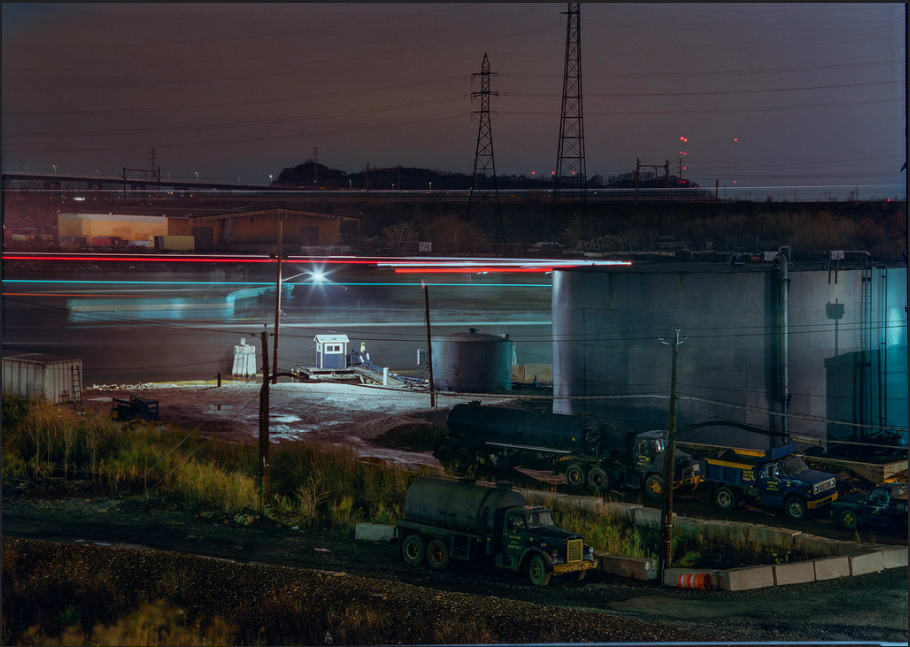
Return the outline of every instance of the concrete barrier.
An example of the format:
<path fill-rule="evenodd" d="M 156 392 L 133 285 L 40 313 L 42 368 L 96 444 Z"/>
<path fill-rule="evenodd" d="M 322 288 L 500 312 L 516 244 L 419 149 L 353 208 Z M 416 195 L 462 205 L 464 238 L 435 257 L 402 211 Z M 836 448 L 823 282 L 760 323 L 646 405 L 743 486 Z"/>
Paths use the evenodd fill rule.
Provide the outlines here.
<path fill-rule="evenodd" d="M 661 510 L 655 508 L 645 507 L 640 507 L 632 510 L 632 519 L 635 524 L 639 526 L 645 526 L 660 527 L 662 523 L 662 515 Z"/>
<path fill-rule="evenodd" d="M 833 556 L 839 554 L 837 544 L 846 542 L 840 542 L 826 538 L 801 533 L 793 536 L 793 548 L 802 552 Z"/>
<path fill-rule="evenodd" d="M 605 502 L 603 505 L 604 512 L 609 515 L 630 520 L 634 520 L 634 510 L 642 508 L 643 506 L 639 504 L 631 504 L 619 502 Z"/>
<path fill-rule="evenodd" d="M 815 582 L 815 568 L 812 562 L 808 561 L 777 565 L 773 566 L 774 580 L 776 586 L 811 582 Z"/>
<path fill-rule="evenodd" d="M 390 525 L 367 523 L 358 523 L 355 528 L 355 539 L 369 541 L 392 541 L 395 537 L 395 526 Z"/>
<path fill-rule="evenodd" d="M 602 553 L 596 552 L 595 555 L 599 562 L 599 569 L 603 572 L 624 577 L 628 577 L 643 581 L 657 580 L 657 567 L 655 561 L 651 559 L 637 558 L 609 553 Z"/>
<path fill-rule="evenodd" d="M 793 547 L 794 537 L 801 534 L 801 531 L 775 527 L 759 524 L 754 524 L 748 531 L 750 540 L 767 545 L 772 545 L 784 547 Z"/>
<path fill-rule="evenodd" d="M 703 531 L 706 537 L 729 540 L 748 536 L 749 529 L 753 524 L 746 522 L 736 522 L 721 520 L 711 520 L 703 522 Z"/>
<path fill-rule="evenodd" d="M 720 587 L 725 590 L 736 591 L 748 590 L 775 586 L 773 568 L 770 566 L 756 566 L 731 569 L 719 572 Z"/>
<path fill-rule="evenodd" d="M 707 575 L 706 588 L 719 588 L 720 571 L 716 569 L 698 569 L 676 568 L 669 568 L 664 570 L 663 585 L 684 588 L 694 588 L 693 583 L 693 578 L 686 578 L 683 576 L 690 576 Z"/>
<path fill-rule="evenodd" d="M 893 546 L 882 549 L 883 569 L 908 567 L 908 547 L 904 546 Z"/>
<path fill-rule="evenodd" d="M 877 572 L 884 570 L 882 555 L 881 551 L 876 551 L 849 557 L 850 571 L 853 576 Z"/>
<path fill-rule="evenodd" d="M 851 576 L 849 558 L 845 556 L 813 560 L 815 571 L 815 579 L 819 581 Z"/>
<path fill-rule="evenodd" d="M 703 521 L 699 519 L 690 517 L 674 515 L 673 520 L 674 529 L 689 536 L 697 536 L 698 534 L 703 532 Z"/>

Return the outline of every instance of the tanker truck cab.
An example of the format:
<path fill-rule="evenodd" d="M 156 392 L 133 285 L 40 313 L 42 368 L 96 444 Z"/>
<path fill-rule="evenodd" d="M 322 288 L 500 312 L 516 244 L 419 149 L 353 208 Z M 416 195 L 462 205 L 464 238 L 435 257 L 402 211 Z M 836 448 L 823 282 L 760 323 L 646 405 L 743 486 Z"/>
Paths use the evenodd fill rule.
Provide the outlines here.
<path fill-rule="evenodd" d="M 553 521 L 551 511 L 544 507 L 531 505 L 507 483 L 500 483 L 495 487 L 479 485 L 465 479 L 459 480 L 428 478 L 419 480 L 410 486 L 405 498 L 405 516 L 397 523 L 397 533 L 401 541 L 402 556 L 407 563 L 418 567 L 426 561 L 432 569 L 443 570 L 454 560 L 485 562 L 488 566 L 514 571 L 527 572 L 534 585 L 547 585 L 553 575 L 576 574 L 579 580 L 590 570 L 597 566 L 592 547 L 585 546 L 580 535 L 558 528 Z"/>
<path fill-rule="evenodd" d="M 625 483 L 626 487 L 642 489 L 649 498 L 660 499 L 664 492 L 664 476 L 668 430 L 652 430 L 635 434 L 632 446 L 632 469 L 626 473 Z M 674 487 L 695 486 L 700 480 L 700 464 L 688 453 L 677 449 L 674 454 Z"/>
<path fill-rule="evenodd" d="M 502 541 L 502 550 L 495 555 L 496 567 L 528 572 L 532 583 L 545 586 L 552 575 L 562 575 L 568 573 L 578 573 L 578 579 L 583 579 L 587 570 L 596 566 L 591 547 L 585 547 L 581 535 L 558 528 L 553 521 L 551 511 L 546 507 L 526 505 L 520 508 L 512 508 L 506 512 L 503 526 Z"/>

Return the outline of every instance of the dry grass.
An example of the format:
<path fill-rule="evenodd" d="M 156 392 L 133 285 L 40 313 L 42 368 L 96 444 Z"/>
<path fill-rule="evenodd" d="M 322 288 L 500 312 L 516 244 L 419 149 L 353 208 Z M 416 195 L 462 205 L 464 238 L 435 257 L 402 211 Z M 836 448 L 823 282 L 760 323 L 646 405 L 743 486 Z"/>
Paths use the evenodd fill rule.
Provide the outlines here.
<path fill-rule="evenodd" d="M 92 481 L 112 492 L 124 490 L 230 513 L 260 509 L 256 447 L 207 441 L 197 434 L 162 425 L 140 423 L 126 427 L 96 416 L 77 416 L 71 411 L 42 402 L 27 403 L 8 398 L 4 399 L 3 477 L 38 482 L 64 482 L 75 478 Z M 311 445 L 294 445 L 273 451 L 271 458 L 271 500 L 264 506 L 268 516 L 292 525 L 350 529 L 359 521 L 391 523 L 399 516 L 407 487 L 420 473 L 360 461 L 354 452 L 345 448 L 322 448 Z"/>

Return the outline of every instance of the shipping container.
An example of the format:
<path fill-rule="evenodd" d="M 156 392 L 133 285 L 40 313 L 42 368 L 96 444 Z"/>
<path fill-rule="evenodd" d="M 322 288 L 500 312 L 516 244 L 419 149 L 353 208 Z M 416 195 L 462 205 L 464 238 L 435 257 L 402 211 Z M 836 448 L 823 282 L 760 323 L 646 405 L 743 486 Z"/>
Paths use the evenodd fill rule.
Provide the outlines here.
<path fill-rule="evenodd" d="M 29 399 L 46 400 L 55 404 L 81 400 L 82 380 L 82 360 L 58 357 L 39 353 L 22 353 L 2 357 L 3 393 Z"/>

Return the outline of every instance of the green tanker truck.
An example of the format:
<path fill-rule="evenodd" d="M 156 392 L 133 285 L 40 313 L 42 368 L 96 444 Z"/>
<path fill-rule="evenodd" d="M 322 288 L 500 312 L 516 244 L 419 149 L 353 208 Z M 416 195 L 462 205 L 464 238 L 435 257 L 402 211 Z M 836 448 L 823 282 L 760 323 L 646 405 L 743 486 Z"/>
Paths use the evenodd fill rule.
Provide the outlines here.
<path fill-rule="evenodd" d="M 453 560 L 486 562 L 491 568 L 527 572 L 533 585 L 546 586 L 552 577 L 574 573 L 580 581 L 588 571 L 597 567 L 592 547 L 584 545 L 581 535 L 561 529 L 554 525 L 551 512 L 547 507 L 529 505 L 524 497 L 512 489 L 510 484 L 501 481 L 496 487 L 479 485 L 468 479 L 425 478 L 412 483 L 406 494 L 403 519 L 396 526 L 404 562 L 416 566 L 426 563 L 437 571 L 447 568 Z"/>

